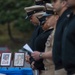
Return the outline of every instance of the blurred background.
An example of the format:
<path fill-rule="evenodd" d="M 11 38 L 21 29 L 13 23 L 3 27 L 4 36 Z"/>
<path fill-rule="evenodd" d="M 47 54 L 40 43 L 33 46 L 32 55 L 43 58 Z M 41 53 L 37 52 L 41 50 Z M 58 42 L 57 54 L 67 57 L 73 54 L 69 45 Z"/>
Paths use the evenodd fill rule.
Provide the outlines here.
<path fill-rule="evenodd" d="M 16 52 L 17 51 L 21 48 L 22 48 L 22 46 L 30 40 L 31 35 L 33 31 L 33 27 L 34 29 L 33 25 L 28 21 L 30 20 L 25 20 L 26 12 L 25 14 L 24 7 L 25 7 L 29 6 L 35 3 L 33 2 L 35 1 L 29 0 L 0 0 L 0 47 L 5 47 L 9 48 L 12 52 Z"/>

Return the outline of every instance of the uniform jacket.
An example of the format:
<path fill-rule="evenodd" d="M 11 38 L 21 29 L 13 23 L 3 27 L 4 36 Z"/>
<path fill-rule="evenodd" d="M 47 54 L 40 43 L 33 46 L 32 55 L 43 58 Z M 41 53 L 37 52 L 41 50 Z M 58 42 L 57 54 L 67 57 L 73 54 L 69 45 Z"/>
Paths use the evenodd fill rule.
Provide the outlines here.
<path fill-rule="evenodd" d="M 47 40 L 47 39 L 53 30 L 53 28 L 51 29 L 47 29 L 49 30 L 45 31 L 39 35 L 35 41 L 35 46 L 34 46 L 36 51 L 43 52 L 45 51 L 45 44 Z M 43 59 L 39 59 L 41 60 L 35 61 L 35 64 L 34 64 L 36 68 L 40 70 L 44 70 L 44 68 Z"/>
<path fill-rule="evenodd" d="M 30 40 L 29 44 L 32 50 L 34 50 L 34 43 L 36 39 L 39 35 L 39 33 L 40 35 L 43 31 L 42 27 L 38 25 L 38 26 L 35 27 L 34 31 Z"/>
<path fill-rule="evenodd" d="M 75 15 L 72 14 L 74 13 L 72 13 L 65 28 L 63 33 L 62 44 L 62 61 L 65 68 L 69 73 L 75 73 Z"/>
<path fill-rule="evenodd" d="M 56 30 L 55 31 L 54 38 L 53 51 L 52 49 L 53 53 L 52 51 L 53 55 L 53 60 L 55 65 L 55 69 L 59 69 L 63 67 L 62 62 L 62 58 L 61 60 L 62 56 L 61 51 L 62 53 L 61 48 L 61 42 L 63 33 L 63 29 L 64 29 L 68 21 L 69 15 L 71 12 L 69 9 L 65 10 L 64 12 L 59 18 L 56 25 Z"/>

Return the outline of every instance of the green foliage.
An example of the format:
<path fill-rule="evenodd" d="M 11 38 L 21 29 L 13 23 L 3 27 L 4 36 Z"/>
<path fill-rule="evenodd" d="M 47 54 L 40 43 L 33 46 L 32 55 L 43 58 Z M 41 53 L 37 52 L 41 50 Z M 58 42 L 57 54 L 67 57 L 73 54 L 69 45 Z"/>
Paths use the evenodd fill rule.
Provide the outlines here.
<path fill-rule="evenodd" d="M 21 32 L 27 32 L 31 30 L 32 28 L 33 30 L 33 25 L 31 24 L 30 23 L 28 20 L 20 19 L 16 21 L 15 22 L 14 27 L 18 28 Z M 20 23 L 20 21 L 21 21 L 21 22 Z"/>
<path fill-rule="evenodd" d="M 9 22 L 13 23 L 14 24 L 14 28 L 15 27 L 21 31 L 22 31 L 22 32 L 31 30 L 32 26 L 33 25 L 30 25 L 29 21 L 25 20 L 26 13 L 25 12 L 24 7 L 25 7 L 29 6 L 33 4 L 33 1 L 31 0 L 0 0 L 0 24 L 4 25 L 5 24 Z"/>

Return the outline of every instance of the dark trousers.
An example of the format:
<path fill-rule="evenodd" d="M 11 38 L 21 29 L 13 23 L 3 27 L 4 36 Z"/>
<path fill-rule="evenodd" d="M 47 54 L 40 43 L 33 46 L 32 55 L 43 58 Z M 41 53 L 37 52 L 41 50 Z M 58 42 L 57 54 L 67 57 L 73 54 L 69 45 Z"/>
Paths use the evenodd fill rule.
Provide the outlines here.
<path fill-rule="evenodd" d="M 75 73 L 73 74 L 66 74 L 69 75 L 75 75 Z"/>

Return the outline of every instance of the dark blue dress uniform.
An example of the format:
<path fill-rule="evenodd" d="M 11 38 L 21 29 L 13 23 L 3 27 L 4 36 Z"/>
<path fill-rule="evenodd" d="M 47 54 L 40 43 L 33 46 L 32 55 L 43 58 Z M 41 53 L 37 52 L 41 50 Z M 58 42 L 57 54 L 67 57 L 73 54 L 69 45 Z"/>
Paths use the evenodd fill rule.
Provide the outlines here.
<path fill-rule="evenodd" d="M 53 29 L 54 28 L 50 29 L 46 31 L 45 31 L 39 35 L 36 39 L 34 44 L 35 50 L 40 52 L 44 52 L 45 48 L 45 44 L 49 35 L 50 35 L 53 30 Z M 40 70 L 44 70 L 44 68 L 43 59 L 41 59 L 37 61 L 35 61 L 34 67 L 35 65 L 36 69 Z"/>
<path fill-rule="evenodd" d="M 67 25 L 64 30 L 62 41 L 62 60 L 64 67 L 67 71 L 69 74 L 75 74 L 75 15 L 72 13 L 67 24 Z"/>
<path fill-rule="evenodd" d="M 34 50 L 34 44 L 36 39 L 43 31 L 42 27 L 38 25 L 39 26 L 36 26 L 33 32 L 32 36 L 30 40 L 29 45 L 34 52 L 35 48 Z M 35 60 L 31 57 L 30 59 L 30 64 Z M 27 53 L 30 55 L 31 56 L 31 53 Z"/>
<path fill-rule="evenodd" d="M 42 27 L 38 25 L 39 26 L 36 26 L 34 30 L 29 44 L 32 50 L 34 51 L 34 43 L 36 39 L 43 31 Z"/>
<path fill-rule="evenodd" d="M 63 68 L 62 59 L 62 49 L 61 44 L 62 38 L 63 30 L 65 27 L 69 17 L 69 15 L 71 12 L 71 10 L 69 9 L 65 10 L 64 12 L 59 18 L 57 22 L 55 33 L 54 37 L 53 50 L 52 49 L 53 53 L 52 51 L 53 55 L 53 59 L 55 66 L 56 71 L 57 70 Z"/>

